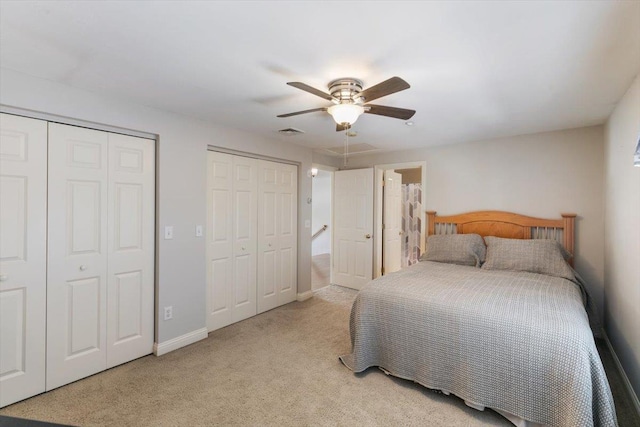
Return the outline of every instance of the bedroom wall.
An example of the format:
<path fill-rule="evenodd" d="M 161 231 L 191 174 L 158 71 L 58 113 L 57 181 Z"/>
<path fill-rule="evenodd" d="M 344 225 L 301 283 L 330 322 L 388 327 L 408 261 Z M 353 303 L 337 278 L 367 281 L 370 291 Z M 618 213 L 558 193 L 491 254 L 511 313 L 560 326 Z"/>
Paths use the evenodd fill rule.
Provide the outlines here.
<path fill-rule="evenodd" d="M 640 74 L 615 108 L 605 127 L 605 289 L 605 329 L 612 345 L 637 396 L 640 396 L 640 167 L 633 167 L 633 156 L 640 133 Z"/>
<path fill-rule="evenodd" d="M 158 235 L 157 272 L 157 291 L 158 307 L 173 305 L 173 319 L 169 321 L 157 320 L 157 342 L 162 343 L 205 327 L 206 279 L 205 238 L 195 238 L 194 228 L 196 224 L 206 224 L 206 152 L 208 144 L 300 162 L 299 181 L 299 227 L 298 294 L 311 290 L 310 230 L 304 227 L 305 220 L 311 219 L 311 206 L 305 202 L 311 195 L 311 178 L 307 177 L 307 172 L 311 167 L 311 150 L 296 145 L 262 138 L 235 130 L 220 127 L 201 121 L 100 95 L 8 70 L 3 68 L 0 74 L 0 104 L 159 135 L 157 179 L 157 221 L 161 230 L 166 225 L 174 225 L 174 240 L 163 240 Z"/>
<path fill-rule="evenodd" d="M 603 239 L 604 235 L 603 204 L 603 126 L 589 127 L 519 136 L 476 142 L 352 157 L 349 162 L 351 167 L 368 167 L 379 164 L 387 164 L 423 160 L 427 162 L 426 182 L 423 188 L 423 210 L 435 210 L 440 214 L 445 215 L 477 210 L 505 210 L 538 217 L 559 218 L 561 212 L 577 212 L 575 264 L 577 270 L 586 280 L 591 294 L 602 312 L 604 269 Z"/>

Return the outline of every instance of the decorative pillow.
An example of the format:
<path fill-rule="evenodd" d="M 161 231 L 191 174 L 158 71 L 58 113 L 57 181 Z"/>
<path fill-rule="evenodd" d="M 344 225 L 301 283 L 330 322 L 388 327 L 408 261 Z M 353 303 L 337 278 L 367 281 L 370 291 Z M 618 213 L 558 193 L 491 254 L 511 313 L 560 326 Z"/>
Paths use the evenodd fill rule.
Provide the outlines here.
<path fill-rule="evenodd" d="M 486 246 L 481 236 L 477 234 L 453 234 L 449 235 L 432 235 L 427 238 L 427 248 L 426 253 L 419 259 L 422 261 L 432 261 L 479 267 L 484 260 L 486 252 Z"/>
<path fill-rule="evenodd" d="M 484 238 L 487 245 L 486 262 L 482 265 L 482 269 L 493 270 L 500 270 L 523 271 L 565 278 L 574 281 L 575 277 L 572 270 L 565 260 L 565 252 L 558 241 L 547 239 L 530 239 L 526 240 L 501 238 L 488 236 Z"/>

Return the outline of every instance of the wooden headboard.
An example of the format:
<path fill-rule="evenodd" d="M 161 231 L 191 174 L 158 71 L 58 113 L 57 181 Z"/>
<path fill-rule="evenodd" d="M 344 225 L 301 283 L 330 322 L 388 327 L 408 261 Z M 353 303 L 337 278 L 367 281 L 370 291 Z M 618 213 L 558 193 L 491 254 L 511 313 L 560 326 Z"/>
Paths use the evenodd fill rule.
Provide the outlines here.
<path fill-rule="evenodd" d="M 428 223 L 428 236 L 436 234 L 469 234 L 474 233 L 483 236 L 491 236 L 520 239 L 553 239 L 559 241 L 570 254 L 574 255 L 574 225 L 576 214 L 570 213 L 563 213 L 561 219 L 541 219 L 508 212 L 496 211 L 480 211 L 448 216 L 437 216 L 435 211 L 427 211 Z M 568 262 L 573 266 L 573 258 Z"/>

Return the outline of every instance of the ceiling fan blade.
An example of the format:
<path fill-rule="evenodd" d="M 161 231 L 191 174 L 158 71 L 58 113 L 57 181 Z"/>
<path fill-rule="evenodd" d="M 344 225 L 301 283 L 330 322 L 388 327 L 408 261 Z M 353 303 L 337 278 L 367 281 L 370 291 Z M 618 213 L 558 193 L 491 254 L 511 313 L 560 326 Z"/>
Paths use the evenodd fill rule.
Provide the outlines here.
<path fill-rule="evenodd" d="M 410 88 L 410 86 L 407 82 L 402 79 L 398 77 L 393 77 L 389 79 L 369 88 L 364 90 L 365 91 L 360 92 L 359 97 L 364 99 L 364 102 L 369 102 L 382 97 L 404 90 Z"/>
<path fill-rule="evenodd" d="M 294 87 L 307 92 L 315 95 L 327 100 L 334 100 L 334 98 L 329 94 L 314 88 L 304 83 L 298 82 L 288 82 L 287 84 Z"/>
<path fill-rule="evenodd" d="M 365 110 L 365 114 L 366 113 L 384 116 L 405 120 L 410 119 L 415 114 L 415 110 L 406 109 L 379 105 L 374 105 L 368 104 L 364 107 L 371 107 L 367 110 Z"/>
<path fill-rule="evenodd" d="M 352 126 L 347 123 L 342 123 L 344 124 L 337 124 L 336 127 L 336 131 L 338 132 L 350 129 L 351 127 Z"/>
<path fill-rule="evenodd" d="M 276 117 L 282 118 L 309 113 L 314 112 L 322 111 L 326 111 L 328 107 L 324 107 L 322 108 L 318 108 L 300 111 L 284 114 L 279 115 Z"/>

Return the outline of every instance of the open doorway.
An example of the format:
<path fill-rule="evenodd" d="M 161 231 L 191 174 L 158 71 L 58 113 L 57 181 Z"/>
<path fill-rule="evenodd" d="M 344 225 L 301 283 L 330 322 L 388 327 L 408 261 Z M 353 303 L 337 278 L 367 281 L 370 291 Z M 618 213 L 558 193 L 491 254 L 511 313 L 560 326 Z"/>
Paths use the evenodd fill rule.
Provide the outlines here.
<path fill-rule="evenodd" d="M 312 176 L 312 238 L 312 291 L 318 290 L 330 284 L 331 276 L 331 252 L 332 244 L 331 240 L 332 230 L 332 194 L 333 172 L 314 165 Z"/>
<path fill-rule="evenodd" d="M 414 162 L 401 164 L 381 165 L 376 166 L 376 203 L 375 222 L 377 231 L 375 241 L 374 278 L 412 265 L 417 262 L 424 247 L 425 235 L 425 225 L 423 207 L 423 193 L 422 188 L 425 177 L 425 162 Z"/>

